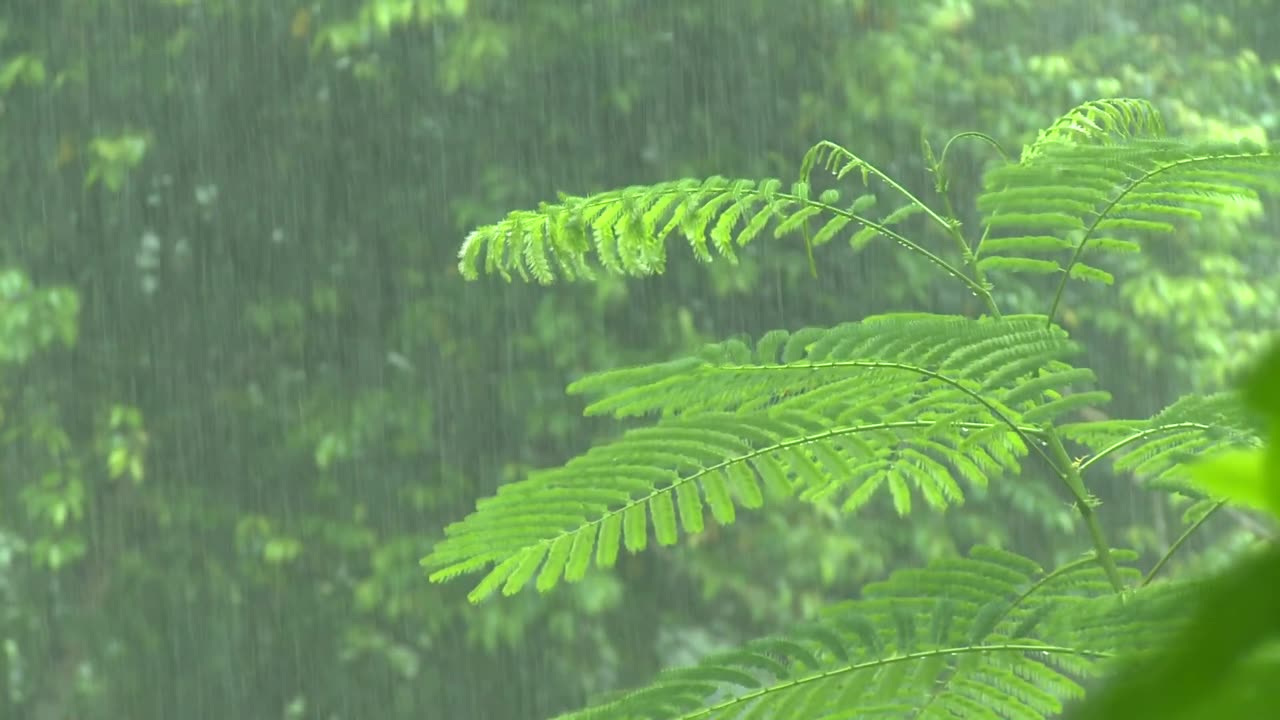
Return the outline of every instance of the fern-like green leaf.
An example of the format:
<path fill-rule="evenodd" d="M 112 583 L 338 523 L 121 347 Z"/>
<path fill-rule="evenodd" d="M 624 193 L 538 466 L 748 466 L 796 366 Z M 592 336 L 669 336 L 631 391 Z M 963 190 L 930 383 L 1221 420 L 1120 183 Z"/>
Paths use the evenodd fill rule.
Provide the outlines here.
<path fill-rule="evenodd" d="M 717 718 L 825 718 L 906 717 L 927 718 L 979 717 L 1040 719 L 1059 715 L 1067 702 L 1083 696 L 1082 681 L 1094 676 L 1117 651 L 1131 653 L 1156 646 L 1179 619 L 1167 588 L 1150 588 L 1116 603 L 1097 564 L 1087 559 L 1047 574 L 1027 558 L 981 546 L 968 557 L 938 561 L 924 569 L 895 572 L 887 581 L 866 586 L 862 598 L 827 608 L 816 621 L 709 656 L 695 666 L 664 671 L 646 688 L 611 695 L 590 708 L 562 716 L 560 720 L 687 720 Z M 1083 618 L 1102 617 L 1125 631 L 1110 637 Z M 1132 560 L 1136 554 L 1116 552 L 1117 559 Z M 1138 572 L 1126 567 L 1124 577 L 1136 579 Z M 1155 610 L 1146 613 L 1148 595 Z"/>
<path fill-rule="evenodd" d="M 609 191 L 587 196 L 562 196 L 557 204 L 544 203 L 536 210 L 514 211 L 497 223 L 477 228 L 468 235 L 459 252 L 459 268 L 464 277 L 474 280 L 481 272 L 549 284 L 559 279 L 593 279 L 600 268 L 615 275 L 646 276 L 662 273 L 667 262 L 667 236 L 679 231 L 698 260 L 709 263 L 717 255 L 736 263 L 735 247 L 746 246 L 773 223 L 775 238 L 797 233 L 812 219 L 827 218 L 814 244 L 826 244 L 851 224 L 889 237 L 926 257 L 950 275 L 972 283 L 948 263 L 890 228 L 922 206 L 898 210 L 881 223 L 862 215 L 874 202 L 874 195 L 863 194 L 844 209 L 836 205 L 838 194 L 830 191 L 811 199 L 807 180 L 797 183 L 784 193 L 778 180 L 732 180 L 716 176 L 703 180 L 687 179 Z"/>
<path fill-rule="evenodd" d="M 1085 259 L 1116 252 L 1131 252 L 1138 247 L 1137 239 L 1173 233 L 1181 221 L 1200 219 L 1203 209 L 1220 207 L 1237 198 L 1254 198 L 1259 191 L 1280 188 L 1280 154 L 1251 144 L 1193 144 L 1167 138 L 1158 110 L 1145 101 L 1122 98 L 1088 102 L 1067 113 L 1024 150 L 1021 160 L 987 172 L 977 206 L 984 215 L 987 234 L 975 253 L 981 270 L 994 272 L 1053 273 L 1063 270 L 1049 315 L 1054 317 L 1068 279 L 1111 284 L 1112 275 Z"/>
<path fill-rule="evenodd" d="M 1061 425 L 1058 430 L 1064 437 L 1088 447 L 1094 455 L 1083 464 L 1085 468 L 1104 459 L 1112 462 L 1116 471 L 1132 474 L 1155 487 L 1170 488 L 1196 497 L 1200 492 L 1187 482 L 1187 468 L 1194 461 L 1213 450 L 1260 447 L 1262 442 L 1257 430 L 1243 413 L 1240 399 L 1236 393 L 1222 393 L 1216 395 L 1183 397 L 1148 420 L 1115 420 Z"/>
<path fill-rule="evenodd" d="M 596 447 L 561 468 L 539 472 L 478 503 L 476 513 L 446 528 L 446 537 L 426 560 L 437 582 L 493 566 L 471 596 L 476 601 L 500 588 L 508 595 L 536 576 L 539 590 L 550 590 L 571 566 L 578 579 L 592 539 L 602 544 L 596 563 L 606 567 L 616 559 L 618 540 L 631 553 L 647 549 L 651 533 L 662 546 L 703 530 L 707 507 L 718 524 L 734 522 L 737 508 L 755 509 L 770 495 L 838 505 L 850 513 L 885 493 L 900 516 L 914 511 L 917 498 L 938 511 L 964 502 L 967 487 L 985 487 L 992 477 L 1018 470 L 1020 457 L 1040 447 L 1029 436 L 1060 415 L 1106 399 L 1105 394 L 1081 389 L 1093 376 L 1063 361 L 1077 350 L 1060 328 L 1046 325 L 1042 316 L 1014 316 L 998 319 L 908 314 L 881 316 L 824 330 L 767 333 L 753 349 L 737 340 L 712 346 L 688 360 L 604 373 L 576 382 L 570 390 L 599 396 L 587 413 L 660 414 L 655 426 L 633 429 L 613 443 Z"/>
<path fill-rule="evenodd" d="M 1280 153 L 1247 145 L 1195 145 L 1159 137 L 1131 135 L 1118 142 L 1080 142 L 1041 139 L 1032 157 L 990 171 L 985 178 L 985 191 L 976 202 L 986 218 L 988 237 L 978 248 L 979 267 L 989 271 L 1042 273 L 1065 270 L 1054 299 L 1055 312 L 1068 278 L 1110 284 L 1113 278 L 1092 259 L 1110 253 L 1135 251 L 1138 239 L 1171 234 L 1182 221 L 1199 219 L 1203 209 L 1221 206 L 1236 198 L 1254 198 L 1260 191 L 1280 188 Z"/>
<path fill-rule="evenodd" d="M 1048 128 L 1039 132 L 1035 143 L 1025 148 L 1022 155 L 1023 162 L 1030 162 L 1038 159 L 1044 147 L 1061 143 L 1106 145 L 1138 138 L 1159 138 L 1164 136 L 1166 130 L 1160 112 L 1147 100 L 1132 98 L 1110 98 L 1085 102 L 1060 117 Z"/>

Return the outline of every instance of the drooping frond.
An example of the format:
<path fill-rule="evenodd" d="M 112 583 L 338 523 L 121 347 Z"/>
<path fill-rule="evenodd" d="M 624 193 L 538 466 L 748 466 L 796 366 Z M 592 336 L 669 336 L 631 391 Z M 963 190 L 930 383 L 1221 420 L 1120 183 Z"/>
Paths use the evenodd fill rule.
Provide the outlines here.
<path fill-rule="evenodd" d="M 820 619 L 775 637 L 755 640 L 738 649 L 716 653 L 696 665 L 664 672 L 645 688 L 615 695 L 585 710 L 562 716 L 561 720 L 689 720 L 707 718 L 810 720 L 820 718 L 1043 718 L 1058 715 L 1066 702 L 1084 694 L 1080 682 L 1094 674 L 1099 663 L 1118 651 L 1131 652 L 1149 646 L 1163 634 L 1163 614 L 1146 623 L 1141 612 L 1120 613 L 1123 608 L 1141 608 L 1148 589 L 1120 604 L 1109 602 L 1110 587 L 1095 563 L 1083 561 L 1046 575 L 1033 561 L 1007 552 L 978 547 L 967 557 L 936 562 L 924 569 L 897 572 L 887 581 L 866 586 L 863 598 L 826 609 Z M 1129 630 L 1119 636 L 1072 632 L 1079 618 L 1095 615 L 1104 608 L 1121 608 L 1100 614 Z M 1131 580 L 1139 574 L 1127 567 L 1122 573 Z M 1116 557 L 1132 559 L 1133 554 L 1116 552 Z"/>
<path fill-rule="evenodd" d="M 644 276 L 662 272 L 666 262 L 666 237 L 676 230 L 683 234 L 698 259 L 710 262 L 713 250 L 732 262 L 736 259 L 735 246 L 742 247 L 764 229 L 776 213 L 783 213 L 795 204 L 793 195 L 780 195 L 781 181 L 732 180 L 716 176 L 703 181 L 689 179 L 604 192 L 585 197 L 562 195 L 558 204 L 543 203 L 537 210 L 512 212 L 501 222 L 475 229 L 467 237 L 459 253 L 461 273 L 470 280 L 478 276 L 481 262 L 486 273 L 497 273 L 509 280 L 511 272 L 549 284 L 560 274 L 568 280 L 594 278 L 597 266 L 616 274 Z"/>
<path fill-rule="evenodd" d="M 1012 272 L 1057 275 L 1058 287 L 1049 316 L 1053 318 L 1068 279 L 1112 283 L 1112 275 L 1097 264 L 1104 254 L 1139 252 L 1141 239 L 1175 233 L 1180 222 L 1199 220 L 1203 209 L 1220 207 L 1239 198 L 1255 198 L 1259 190 L 1280 188 L 1280 153 L 1249 145 L 1190 145 L 1176 140 L 1129 138 L 1122 143 L 1089 144 L 1061 141 L 1038 143 L 1033 159 L 990 170 L 976 205 L 985 216 L 986 236 L 975 251 L 978 267 L 985 272 Z"/>
<path fill-rule="evenodd" d="M 1059 425 L 1058 429 L 1062 436 L 1088 447 L 1094 456 L 1084 463 L 1084 469 L 1101 460 L 1111 460 L 1116 471 L 1130 473 L 1153 486 L 1199 494 L 1185 483 L 1188 465 L 1210 452 L 1234 447 L 1248 448 L 1261 446 L 1261 439 L 1245 415 L 1239 396 L 1233 392 L 1207 396 L 1184 396 L 1148 420 L 1114 420 Z"/>
<path fill-rule="evenodd" d="M 1088 392 L 1065 395 L 1064 385 L 1087 383 L 1092 375 L 1069 367 L 1062 359 L 1076 350 L 1063 331 L 1032 315 L 996 320 L 910 314 L 883 316 L 830 329 L 767 335 L 753 354 L 741 344 L 719 344 L 691 361 L 609 373 L 577 383 L 577 390 L 606 395 L 593 408 L 618 414 L 665 411 L 656 425 L 629 431 L 616 441 L 596 447 L 559 468 L 538 472 L 477 503 L 477 511 L 446 529 L 446 537 L 423 563 L 436 569 L 431 579 L 442 580 L 494 566 L 471 594 L 476 601 L 499 589 L 510 595 L 534 580 L 542 590 L 582 577 L 590 563 L 610 568 L 621 546 L 635 553 L 648 547 L 650 528 L 660 545 L 675 544 L 681 527 L 687 535 L 702 532 L 707 511 L 722 526 L 733 522 L 738 508 L 760 508 L 767 489 L 772 495 L 840 505 L 854 512 L 886 490 L 900 515 L 910 513 L 915 496 L 937 509 L 964 502 L 964 485 L 983 488 L 991 477 L 1019 470 L 1019 457 L 1041 446 L 1031 438 L 1039 423 L 1106 395 Z"/>
<path fill-rule="evenodd" d="M 905 218 L 901 210 L 878 222 L 864 214 L 875 202 L 874 195 L 862 194 L 850 202 L 842 202 L 839 190 L 829 188 L 812 198 L 808 181 L 795 183 L 785 192 L 779 180 L 732 180 L 717 176 L 703 180 L 689 179 L 610 191 L 584 197 L 563 195 L 559 203 L 541 205 L 537 210 L 512 212 L 500 222 L 478 228 L 468 235 L 459 253 L 459 269 L 466 278 L 475 279 L 483 271 L 510 279 L 512 273 L 547 284 L 563 279 L 592 279 L 600 268 L 615 275 L 646 276 L 662 273 L 667 261 L 667 238 L 677 233 L 685 238 L 697 260 L 709 263 L 717 255 L 730 262 L 737 262 L 736 252 L 771 227 L 774 238 L 807 233 L 809 221 L 823 220 L 811 242 L 820 245 L 846 234 L 856 241 L 869 233 L 880 233 L 925 256 L 948 274 L 972 286 L 973 282 L 944 260 L 889 227 Z"/>

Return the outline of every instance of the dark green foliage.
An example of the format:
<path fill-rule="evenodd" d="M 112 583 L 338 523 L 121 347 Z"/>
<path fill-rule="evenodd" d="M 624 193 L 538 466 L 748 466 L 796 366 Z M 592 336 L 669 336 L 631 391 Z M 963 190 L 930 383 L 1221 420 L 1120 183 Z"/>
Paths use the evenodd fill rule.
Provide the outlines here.
<path fill-rule="evenodd" d="M 1267 717 L 1275 713 L 1275 689 L 1280 686 L 1280 547 L 1273 542 L 1206 584 L 1195 599 L 1192 619 L 1153 656 L 1134 658 L 1112 676 L 1106 685 L 1075 710 L 1072 717 L 1091 720 L 1121 720 L 1141 716 L 1188 720 L 1195 718 L 1244 718 Z M 1243 388 L 1246 406 L 1270 424 L 1272 432 L 1268 458 L 1274 460 L 1277 447 L 1275 432 L 1280 423 L 1280 344 L 1276 344 L 1248 375 Z M 1280 486 L 1280 475 L 1275 464 L 1263 467 L 1268 476 L 1262 479 L 1273 494 Z M 1271 512 L 1280 515 L 1280 507 L 1271 503 Z"/>
<path fill-rule="evenodd" d="M 1072 507 L 1036 456 L 1018 458 L 1026 474 L 966 492 L 965 512 L 931 513 L 917 494 L 909 521 L 897 520 L 885 491 L 857 515 L 775 501 L 723 533 L 709 517 L 705 534 L 543 597 L 533 593 L 475 608 L 462 599 L 473 578 L 430 585 L 414 563 L 476 500 L 537 467 L 556 466 L 612 433 L 610 418 L 573 423 L 582 401 L 558 391 L 585 372 L 659 361 L 738 332 L 834 324 L 907 307 L 973 315 L 984 310 L 912 253 L 856 222 L 821 214 L 807 223 L 821 278 L 807 283 L 799 235 L 773 241 L 770 227 L 737 254 L 741 265 L 691 263 L 678 229 L 663 279 L 551 289 L 463 282 L 441 259 L 457 252 L 455 236 L 553 196 L 689 176 L 781 177 L 787 190 L 808 144 L 827 136 L 878 162 L 943 215 L 963 218 L 966 236 L 982 233 L 971 203 L 986 163 L 1011 158 L 1080 93 L 1118 86 L 1157 94 L 1169 126 L 1199 136 L 1267 136 L 1275 103 L 1275 0 L 1192 2 L 831 0 L 780 5 L 776 0 L 538 0 L 209 0 L 0 2 L 1 166 L 12 181 L 1 199 L 6 279 L 0 311 L 0 432 L 7 443 L 0 459 L 0 717 L 158 720 L 244 718 L 542 718 L 584 703 L 584 693 L 643 682 L 674 653 L 698 652 L 704 631 L 730 643 L 776 629 L 874 578 L 980 542 L 1023 550 L 1051 568 L 1078 552 Z M 1084 259 L 1113 273 L 1123 290 L 1073 286 L 1056 321 L 1089 351 L 1068 361 L 1112 371 L 1110 416 L 1142 418 L 1186 388 L 1214 392 L 1278 307 L 1274 242 L 1247 202 L 1160 238 L 1157 253 Z M 1098 510 L 1111 536 L 1158 553 L 1179 530 L 1159 524 L 1168 504 L 1111 477 L 1111 463 L 1094 463 L 1084 477 L 1106 500 Z M 849 172 L 837 202 L 949 259 L 960 258 L 931 217 L 880 181 Z M 1243 513 L 1217 512 L 1160 579 L 1214 556 Z M 991 273 L 1006 311 L 1045 312 L 1031 288 L 1057 278 Z M 931 177 L 916 157 L 921 143 L 973 126 L 987 131 L 1012 152 L 962 137 L 939 154 L 949 171 Z M 950 180 L 954 213 L 931 192 L 932 179 Z M 811 197 L 834 188 L 818 164 Z"/>
<path fill-rule="evenodd" d="M 611 698 L 562 720 L 623 717 L 638 720 L 683 720 L 697 718 L 743 718 L 980 717 L 1003 718 L 1044 717 L 1060 713 L 1066 702 L 1085 695 L 1081 683 L 1097 673 L 1109 657 L 1150 647 L 1169 633 L 1168 618 L 1157 613 L 1127 614 L 1114 601 L 1095 563 L 1075 563 L 1049 574 L 1029 560 L 1007 552 L 978 547 L 968 557 L 936 562 L 926 569 L 898 571 L 886 581 L 867 585 L 861 599 L 829 607 L 818 621 L 796 627 L 782 635 L 755 640 L 738 649 L 713 654 L 695 666 L 667 671 L 645 689 Z M 1097 633 L 1087 620 L 1106 616 L 1116 633 Z"/>
<path fill-rule="evenodd" d="M 1132 661 L 1113 676 L 1104 688 L 1069 715 L 1080 720 L 1126 720 L 1140 716 L 1176 719 L 1258 718 L 1271 716 L 1275 710 L 1275 689 L 1280 686 L 1280 583 L 1280 550 L 1272 546 L 1256 557 L 1249 558 L 1201 590 L 1194 602 L 1182 605 L 1196 610 L 1186 628 L 1166 639 L 1159 653 Z"/>

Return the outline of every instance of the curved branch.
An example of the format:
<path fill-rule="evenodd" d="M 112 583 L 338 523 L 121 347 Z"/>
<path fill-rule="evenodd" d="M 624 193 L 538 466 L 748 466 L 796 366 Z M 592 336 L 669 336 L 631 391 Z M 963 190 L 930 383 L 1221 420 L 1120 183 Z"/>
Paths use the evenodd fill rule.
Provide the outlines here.
<path fill-rule="evenodd" d="M 1142 580 L 1139 587 L 1144 587 L 1151 583 L 1154 578 L 1169 561 L 1173 555 L 1209 518 L 1226 505 L 1226 500 L 1220 500 L 1182 533 L 1167 550 Z"/>

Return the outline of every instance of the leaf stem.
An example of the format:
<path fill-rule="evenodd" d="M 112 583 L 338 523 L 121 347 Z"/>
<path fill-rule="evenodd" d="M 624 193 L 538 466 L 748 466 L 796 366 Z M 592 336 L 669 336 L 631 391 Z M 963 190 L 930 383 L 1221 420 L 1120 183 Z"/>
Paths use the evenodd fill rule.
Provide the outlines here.
<path fill-rule="evenodd" d="M 1151 583 L 1154 578 L 1169 561 L 1174 554 L 1185 542 L 1194 533 L 1212 516 L 1227 504 L 1225 500 L 1220 500 L 1182 533 L 1166 551 L 1159 560 L 1146 575 L 1139 586 L 1144 587 Z"/>
<path fill-rule="evenodd" d="M 1057 432 L 1051 428 L 1044 435 L 1051 451 L 1062 470 L 1060 477 L 1074 497 L 1074 503 L 1089 532 L 1098 560 L 1115 592 L 1120 593 L 1124 588 L 1124 584 L 1111 552 L 1104 531 L 1094 510 L 1094 505 L 1081 478 L 1079 465 L 1071 461 Z"/>
<path fill-rule="evenodd" d="M 946 173 L 947 158 L 953 144 L 959 140 L 970 138 L 978 139 L 991 145 L 1007 163 L 1011 160 L 999 142 L 990 136 L 980 132 L 968 131 L 953 136 L 945 144 L 941 153 L 931 169 L 935 177 L 935 189 L 943 201 L 946 214 L 954 220 L 957 216 L 949 192 L 949 183 Z M 1000 318 L 1000 312 L 990 292 L 990 284 L 986 281 L 985 274 L 978 266 L 978 258 L 975 249 L 970 247 L 960 230 L 959 222 L 943 223 L 947 231 L 952 237 L 971 271 L 976 282 L 987 290 L 981 296 L 993 317 Z M 925 147 L 928 160 L 932 162 L 932 153 L 926 141 Z"/>
<path fill-rule="evenodd" d="M 1072 656 L 1090 659 L 1106 660 L 1114 657 L 1113 653 L 1088 649 L 1032 643 L 1006 643 L 998 644 L 946 647 L 907 653 L 839 666 L 829 669 L 821 669 L 804 676 L 792 678 L 781 678 L 771 684 L 726 699 L 716 704 L 678 715 L 678 720 L 691 720 L 719 716 L 723 712 L 770 695 L 775 694 L 813 683 L 863 671 L 872 671 L 898 664 L 969 655 L 988 655 L 998 653 L 1030 653 L 1045 656 Z"/>
<path fill-rule="evenodd" d="M 807 152 L 801 167 L 801 178 L 807 182 L 811 172 L 824 150 L 830 153 L 827 164 L 830 168 L 833 156 L 840 155 L 847 160 L 846 166 L 836 173 L 837 179 L 853 168 L 862 170 L 865 184 L 867 174 L 873 175 L 905 198 L 943 228 L 945 232 L 958 242 L 963 257 L 968 261 L 972 258 L 949 203 L 947 212 L 950 217 L 944 218 L 910 191 L 874 165 L 834 142 L 823 140 L 816 144 Z M 987 285 L 974 265 L 975 277 L 959 272 L 947 263 L 912 243 L 918 251 L 922 252 L 953 274 L 963 279 L 974 294 L 980 297 L 993 317 L 1000 318 L 1000 313 Z M 870 224 L 878 231 L 902 242 L 901 236 L 890 232 L 885 227 Z"/>

